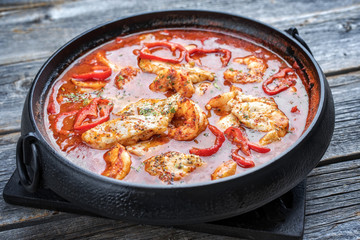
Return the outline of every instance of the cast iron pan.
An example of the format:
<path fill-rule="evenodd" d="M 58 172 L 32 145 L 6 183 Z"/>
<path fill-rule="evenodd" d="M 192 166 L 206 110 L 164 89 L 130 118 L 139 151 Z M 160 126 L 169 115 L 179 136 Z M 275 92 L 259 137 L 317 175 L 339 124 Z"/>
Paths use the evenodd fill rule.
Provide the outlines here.
<path fill-rule="evenodd" d="M 17 165 L 22 185 L 30 192 L 35 192 L 40 183 L 65 199 L 85 210 L 106 217 L 143 223 L 169 225 L 198 223 L 217 220 L 239 215 L 259 207 L 280 196 L 294 187 L 316 166 L 328 147 L 334 128 L 334 109 L 332 97 L 328 84 L 320 68 L 304 43 L 300 43 L 301 39 L 295 29 L 289 29 L 287 33 L 275 29 L 265 24 L 243 17 L 218 12 L 200 11 L 165 11 L 138 15 L 114 21 L 94 28 L 78 36 L 59 49 L 44 65 L 36 76 L 26 99 L 22 116 L 21 135 L 17 147 Z M 315 96 L 319 96 L 318 101 L 310 100 L 311 113 L 308 117 L 312 120 L 307 129 L 294 145 L 274 159 L 258 167 L 237 175 L 211 182 L 190 184 L 182 186 L 156 186 L 123 182 L 92 173 L 75 165 L 63 157 L 49 144 L 50 140 L 44 125 L 44 101 L 50 85 L 69 64 L 83 53 L 106 41 L 118 36 L 160 28 L 187 28 L 220 29 L 231 34 L 241 33 L 278 53 L 291 63 L 297 62 L 300 67 L 310 88 L 309 95 L 311 100 Z"/>

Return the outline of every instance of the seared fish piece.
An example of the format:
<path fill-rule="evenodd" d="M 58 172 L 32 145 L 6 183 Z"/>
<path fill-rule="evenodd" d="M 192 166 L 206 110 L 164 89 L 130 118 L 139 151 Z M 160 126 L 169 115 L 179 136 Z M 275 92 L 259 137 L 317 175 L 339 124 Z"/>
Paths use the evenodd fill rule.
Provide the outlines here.
<path fill-rule="evenodd" d="M 230 127 L 239 127 L 240 125 L 239 119 L 234 115 L 230 113 L 231 114 L 225 115 L 227 116 L 222 116 L 218 122 L 217 121 L 217 126 L 223 131 L 224 131 Z"/>
<path fill-rule="evenodd" d="M 151 116 L 135 115 L 133 116 L 121 116 L 117 118 L 98 125 L 94 128 L 90 129 L 82 134 L 82 139 L 85 143 L 94 148 L 99 149 L 107 149 L 113 146 L 117 143 L 119 143 L 126 146 L 134 144 L 139 141 L 148 139 L 157 134 L 163 134 L 167 129 L 169 123 L 171 119 L 167 117 L 163 116 Z"/>
<path fill-rule="evenodd" d="M 285 114 L 279 109 L 274 99 L 270 98 L 255 97 L 248 95 L 239 92 L 236 97 L 228 102 L 228 105 L 232 108 L 231 113 L 235 115 L 240 121 L 243 124 L 247 127 L 263 132 L 268 132 L 265 136 L 261 138 L 259 142 L 262 146 L 278 140 L 286 135 L 288 131 L 289 125 L 289 120 Z"/>
<path fill-rule="evenodd" d="M 154 176 L 158 176 L 160 180 L 169 183 L 173 181 L 178 181 L 192 172 L 198 167 L 199 167 L 206 163 L 198 156 L 191 154 L 184 154 L 179 152 L 169 151 L 171 152 L 164 153 L 160 155 L 154 156 L 148 159 L 143 161 L 145 167 L 145 171 L 147 171 L 150 175 Z"/>
<path fill-rule="evenodd" d="M 131 67 L 132 66 L 127 66 L 129 67 L 122 68 L 119 73 L 116 77 L 115 80 L 115 84 L 119 89 L 123 89 L 123 86 L 127 83 L 131 81 L 138 73 L 141 70 Z"/>
<path fill-rule="evenodd" d="M 178 102 L 180 98 L 180 94 L 175 94 L 165 99 L 142 99 L 137 102 L 129 104 L 120 111 L 114 114 L 120 116 L 143 115 L 147 116 L 152 115 L 156 116 L 157 115 L 163 115 L 172 118 L 178 108 Z"/>
<path fill-rule="evenodd" d="M 261 59 L 254 56 L 247 56 L 249 57 L 241 58 L 235 58 L 234 61 L 240 64 L 244 64 L 247 65 L 248 71 L 248 72 L 241 71 L 232 69 L 227 69 L 224 73 L 224 79 L 234 83 L 239 83 L 243 84 L 256 82 L 260 82 L 263 80 L 262 78 L 267 68 L 267 64 Z"/>
<path fill-rule="evenodd" d="M 268 132 L 259 142 L 262 146 L 278 140 L 287 134 L 289 126 L 289 120 L 285 114 L 280 110 L 273 98 L 255 97 L 250 95 L 246 95 L 239 90 L 233 89 L 233 91 L 219 95 L 211 99 L 206 106 L 208 110 L 215 108 L 219 109 L 227 114 L 231 114 L 236 117 L 239 121 L 247 127 L 263 132 Z M 230 125 L 236 126 L 236 122 L 231 115 L 220 119 L 219 124 L 223 128 Z"/>
<path fill-rule="evenodd" d="M 178 108 L 178 101 L 180 96 L 176 94 L 168 98 L 160 100 L 158 99 L 144 99 L 125 107 L 120 113 L 120 117 L 98 125 L 82 134 L 82 140 L 93 148 L 100 149 L 107 149 L 118 143 L 126 146 L 134 144 L 139 141 L 146 140 L 157 134 L 163 134 L 167 129 L 169 124 Z"/>

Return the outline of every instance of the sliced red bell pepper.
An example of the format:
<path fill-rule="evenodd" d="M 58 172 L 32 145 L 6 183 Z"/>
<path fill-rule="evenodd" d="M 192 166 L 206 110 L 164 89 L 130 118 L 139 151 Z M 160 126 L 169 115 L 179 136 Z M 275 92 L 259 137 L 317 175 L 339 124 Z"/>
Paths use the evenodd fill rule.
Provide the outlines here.
<path fill-rule="evenodd" d="M 65 116 L 69 116 L 77 114 L 80 111 L 78 110 L 73 110 L 75 111 L 66 112 L 58 114 L 54 121 L 55 126 L 54 130 L 58 133 L 64 135 L 70 134 L 70 131 L 68 130 L 64 130 L 60 128 L 58 128 L 58 123 L 60 119 L 61 118 Z"/>
<path fill-rule="evenodd" d="M 231 143 L 237 145 L 245 155 L 250 156 L 250 150 L 248 144 L 249 143 L 247 138 L 244 135 L 240 128 L 232 127 L 230 127 L 224 131 L 225 135 Z"/>
<path fill-rule="evenodd" d="M 93 66 L 92 69 L 94 71 L 90 72 L 81 74 L 75 74 L 74 73 L 73 78 L 83 80 L 98 80 L 103 81 L 110 76 L 111 76 L 112 70 L 110 67 L 106 66 Z"/>
<path fill-rule="evenodd" d="M 205 53 L 203 54 L 212 53 L 220 53 L 224 55 L 220 58 L 223 67 L 227 66 L 227 65 L 231 58 L 231 51 L 230 51 L 226 49 L 216 48 L 218 49 L 208 49 L 194 48 L 187 51 L 186 56 L 186 61 L 191 62 L 192 60 L 191 55 L 195 53 Z M 200 64 L 202 63 L 198 62 L 199 65 L 202 65 Z"/>
<path fill-rule="evenodd" d="M 238 154 L 238 151 L 241 149 L 239 148 L 235 149 L 234 149 L 230 152 L 232 152 L 232 158 L 240 167 L 247 168 L 254 167 L 255 165 L 255 164 L 252 160 L 246 159 Z"/>
<path fill-rule="evenodd" d="M 296 107 L 298 106 L 295 106 L 291 108 L 291 112 L 293 113 L 300 112 L 300 110 Z"/>
<path fill-rule="evenodd" d="M 264 147 L 254 143 L 248 142 L 248 145 L 250 149 L 260 153 L 266 153 L 270 151 L 270 148 Z"/>
<path fill-rule="evenodd" d="M 149 43 L 144 43 L 144 47 L 140 50 L 139 57 L 145 59 L 155 60 L 172 63 L 181 63 L 183 60 L 187 51 L 181 44 L 174 43 L 168 42 L 153 42 Z M 170 49 L 170 51 L 174 52 L 179 49 L 180 53 L 179 57 L 175 59 L 165 58 L 151 54 L 150 49 L 156 47 L 164 47 Z"/>
<path fill-rule="evenodd" d="M 262 87 L 264 92 L 269 95 L 274 95 L 279 93 L 283 91 L 296 84 L 296 78 L 297 78 L 293 69 L 289 68 L 286 68 L 273 75 L 263 82 Z M 280 84 L 276 86 L 272 89 L 271 89 L 267 86 L 272 83 L 275 79 L 279 79 Z"/>
<path fill-rule="evenodd" d="M 195 148 L 190 149 L 189 153 L 201 156 L 210 156 L 216 153 L 220 148 L 225 140 L 225 136 L 224 135 L 219 129 L 214 126 L 210 125 L 208 125 L 208 127 L 212 133 L 216 136 L 216 139 L 213 147 L 203 149 Z"/>
<path fill-rule="evenodd" d="M 240 128 L 234 127 L 230 127 L 224 131 L 225 135 L 231 143 L 237 145 L 242 152 L 247 156 L 251 156 L 250 149 L 260 153 L 266 153 L 270 151 L 270 148 L 264 147 L 254 143 L 249 142 L 245 132 L 243 132 Z"/>
<path fill-rule="evenodd" d="M 90 104 L 80 110 L 77 115 L 75 120 L 74 127 L 75 130 L 79 130 L 84 131 L 94 127 L 110 119 L 110 114 L 111 110 L 112 112 L 113 106 L 110 101 L 106 99 L 96 98 L 90 102 Z M 96 119 L 96 120 L 86 123 L 82 123 L 84 122 L 86 118 Z"/>

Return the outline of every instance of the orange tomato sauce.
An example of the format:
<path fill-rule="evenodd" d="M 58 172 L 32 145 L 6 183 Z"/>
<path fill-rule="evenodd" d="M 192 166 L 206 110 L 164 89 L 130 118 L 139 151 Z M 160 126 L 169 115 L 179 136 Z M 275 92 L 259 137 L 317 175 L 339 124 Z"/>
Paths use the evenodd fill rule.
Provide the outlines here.
<path fill-rule="evenodd" d="M 73 129 L 75 115 L 69 115 L 55 121 L 59 114 L 82 109 L 96 96 L 110 100 L 113 104 L 113 110 L 110 116 L 110 120 L 119 117 L 114 114 L 130 103 L 138 102 L 140 99 L 153 98 L 163 99 L 170 95 L 162 92 L 153 92 L 148 88 L 157 75 L 140 71 L 130 82 L 126 83 L 122 89 L 116 88 L 116 77 L 121 68 L 131 66 L 138 69 L 138 54 L 146 42 L 166 41 L 180 44 L 184 46 L 195 45 L 199 48 L 209 49 L 220 48 L 230 50 L 232 56 L 227 66 L 223 67 L 220 58 L 221 54 L 194 54 L 193 57 L 201 59 L 202 66 L 200 68 L 213 72 L 216 78 L 204 95 L 200 96 L 195 93 L 191 99 L 199 105 L 208 115 L 209 124 L 216 126 L 220 117 L 212 111 L 206 111 L 205 106 L 212 97 L 230 91 L 230 83 L 225 81 L 223 75 L 224 71 L 229 68 L 246 71 L 246 66 L 233 62 L 234 58 L 244 57 L 253 55 L 266 61 L 268 67 L 263 77 L 263 81 L 276 73 L 281 69 L 292 66 L 280 56 L 268 49 L 240 36 L 232 36 L 224 33 L 206 30 L 192 29 L 164 29 L 154 31 L 138 33 L 133 35 L 119 37 L 104 44 L 88 52 L 76 60 L 68 67 L 62 73 L 53 84 L 47 98 L 46 109 L 51 101 L 55 101 L 58 108 L 53 114 L 46 111 L 45 120 L 53 146 L 64 156 L 73 163 L 90 171 L 100 174 L 105 170 L 106 164 L 104 160 L 104 154 L 109 150 L 102 150 L 94 149 L 84 143 L 81 138 L 81 132 Z M 289 132 L 279 141 L 274 142 L 266 146 L 272 150 L 267 153 L 259 153 L 251 151 L 255 167 L 262 165 L 277 156 L 291 146 L 302 134 L 306 124 L 309 106 L 308 94 L 300 77 L 297 76 L 296 85 L 282 92 L 272 96 L 280 109 L 289 119 Z M 131 155 L 132 165 L 130 172 L 122 181 L 152 184 L 167 184 L 160 181 L 156 176 L 152 176 L 145 171 L 142 162 L 152 156 L 170 151 L 176 151 L 188 154 L 191 147 L 204 148 L 213 146 L 216 137 L 207 129 L 191 141 L 177 141 L 163 136 L 164 144 L 142 157 Z M 91 72 L 94 65 L 105 65 L 97 60 L 96 54 L 100 54 L 118 67 L 118 71 L 112 70 L 111 76 L 106 79 L 104 87 L 98 90 L 90 90 L 86 92 L 79 92 L 79 88 L 71 82 L 72 75 Z M 211 175 L 220 164 L 231 159 L 231 150 L 235 147 L 226 139 L 219 151 L 211 156 L 200 158 L 207 163 L 198 168 L 180 181 L 173 182 L 173 184 L 181 184 L 211 181 Z M 244 84 L 232 84 L 242 89 L 245 94 L 260 97 L 271 97 L 262 90 L 262 82 Z M 250 141 L 257 143 L 267 133 L 245 128 Z M 179 56 L 179 51 L 173 53 L 167 49 L 162 48 L 153 53 L 166 58 L 175 58 Z M 55 129 L 56 127 L 68 131 L 68 134 L 59 134 Z M 237 166 L 236 174 L 249 170 L 248 169 Z M 296 106 L 298 111 L 294 112 L 290 110 Z"/>

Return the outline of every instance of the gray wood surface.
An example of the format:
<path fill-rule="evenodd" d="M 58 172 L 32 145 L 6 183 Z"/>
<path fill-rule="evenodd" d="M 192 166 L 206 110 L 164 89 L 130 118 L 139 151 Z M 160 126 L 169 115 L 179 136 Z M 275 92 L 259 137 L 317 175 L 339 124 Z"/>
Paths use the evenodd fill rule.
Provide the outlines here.
<path fill-rule="evenodd" d="M 117 1 L 113 0 L 98 1 L 92 0 L 67 1 L 53 0 L 18 0 L 14 1 L 4 0 L 0 2 L 0 87 L 0 182 L 0 193 L 15 168 L 15 145 L 19 136 L 21 111 L 24 99 L 35 75 L 43 63 L 55 50 L 75 36 L 92 27 L 110 20 L 143 12 L 170 9 L 204 9 L 220 11 L 252 17 L 281 29 L 285 29 L 295 26 L 313 51 L 315 57 L 328 77 L 335 101 L 336 119 L 334 135 L 328 150 L 317 168 L 312 171 L 308 177 L 306 214 L 304 239 L 360 239 L 360 233 L 360 63 L 360 1 L 345 0 L 321 1 L 260 0 L 252 1 L 197 1 L 156 0 L 152 1 L 128 0 Z M 199 233 L 170 228 L 141 225 L 125 222 L 11 205 L 6 203 L 0 197 L 0 239 L 36 239 L 49 238 L 72 239 L 76 238 L 97 239 L 121 238 L 128 239 L 232 239 L 219 236 Z"/>

